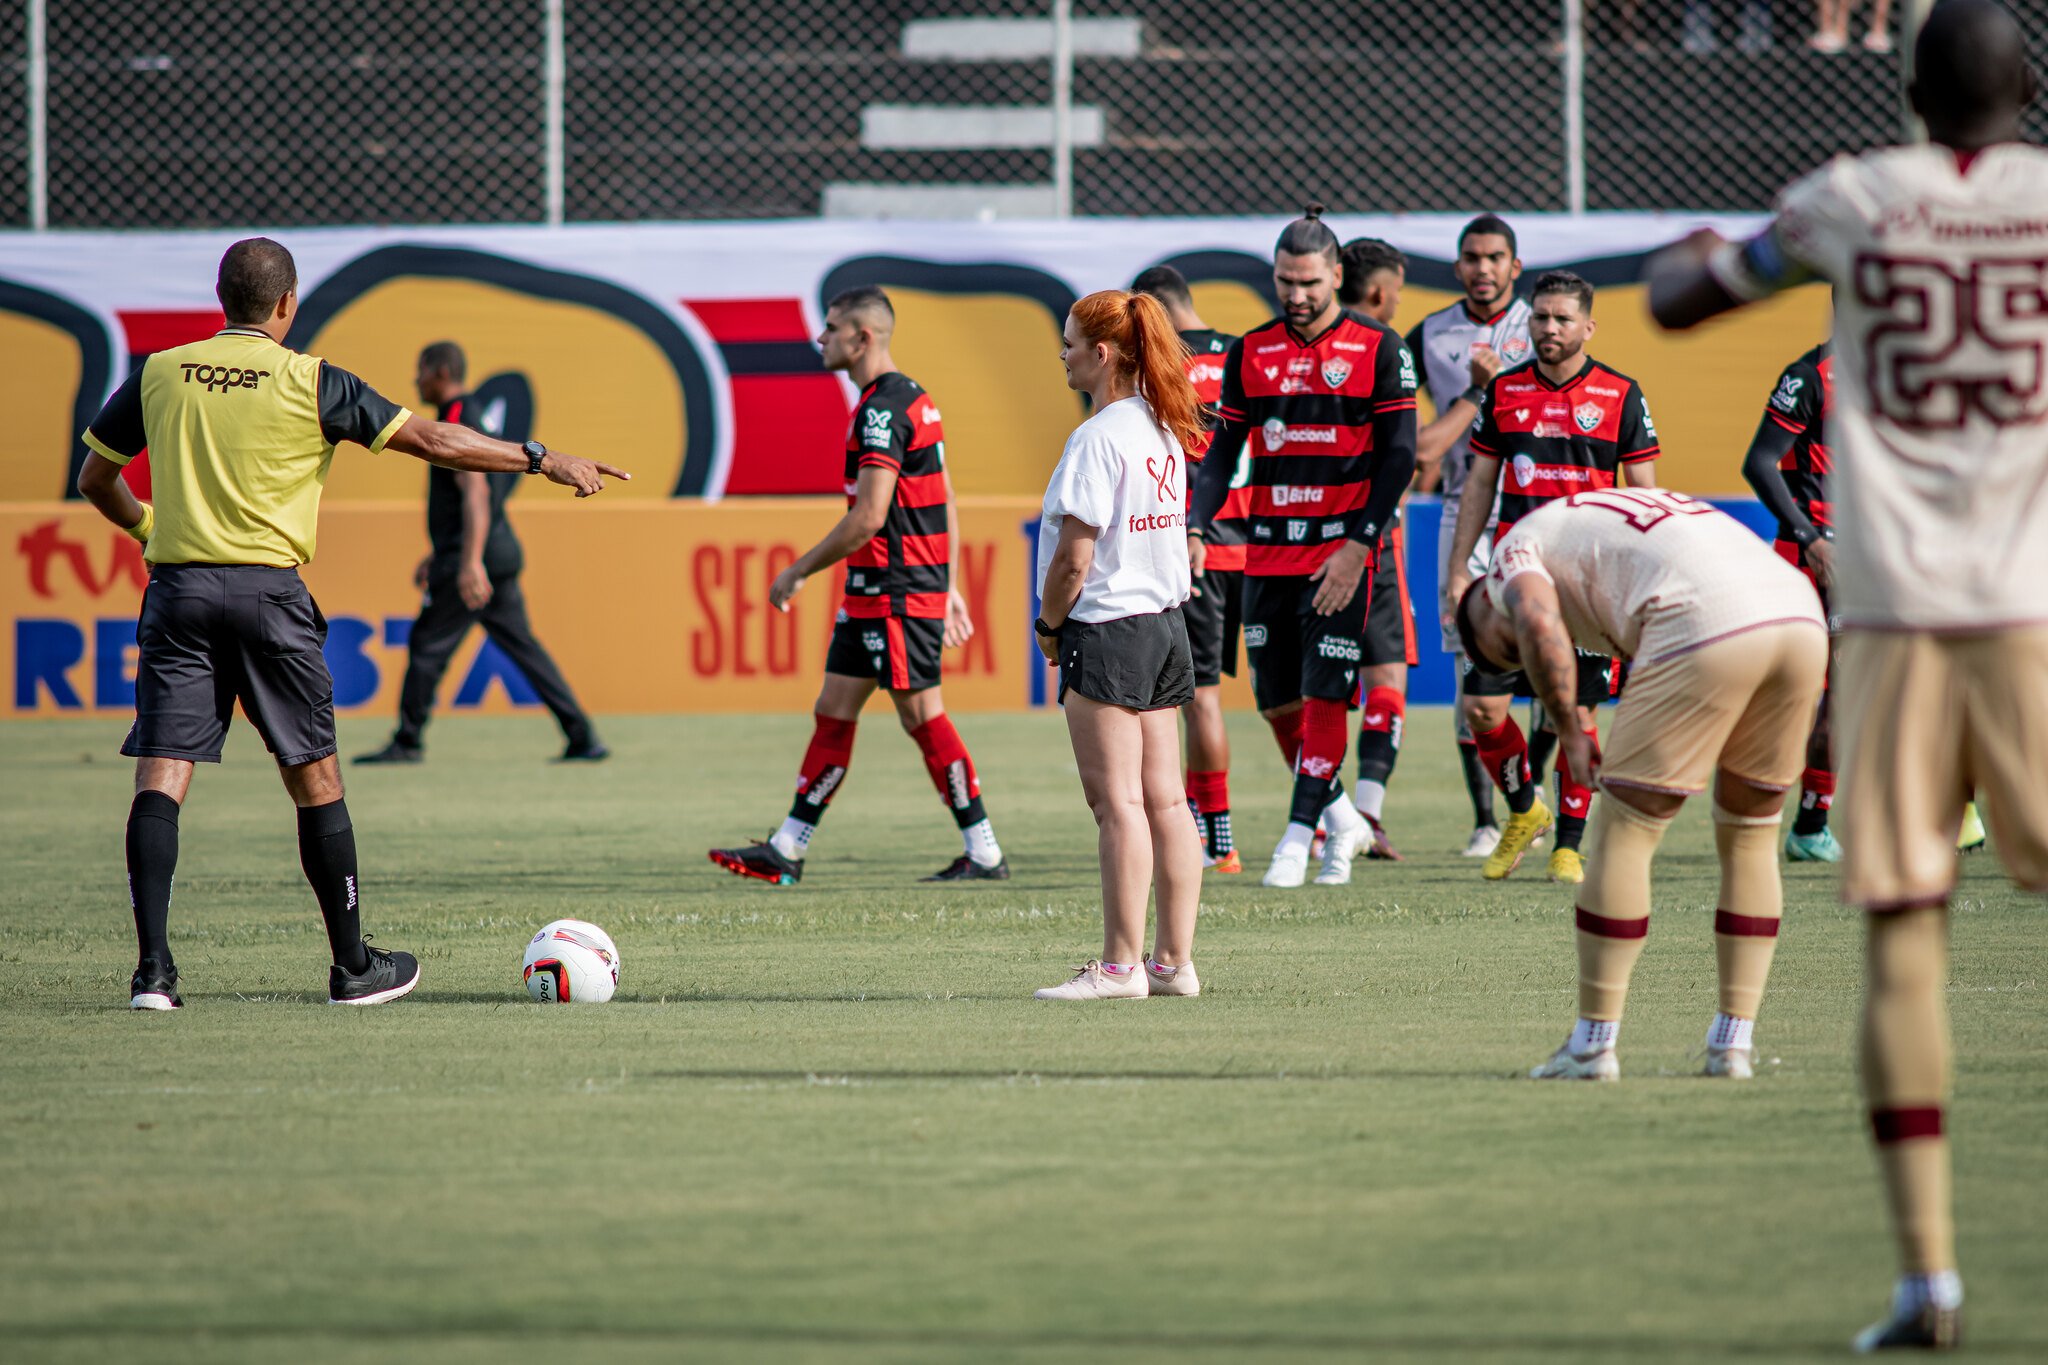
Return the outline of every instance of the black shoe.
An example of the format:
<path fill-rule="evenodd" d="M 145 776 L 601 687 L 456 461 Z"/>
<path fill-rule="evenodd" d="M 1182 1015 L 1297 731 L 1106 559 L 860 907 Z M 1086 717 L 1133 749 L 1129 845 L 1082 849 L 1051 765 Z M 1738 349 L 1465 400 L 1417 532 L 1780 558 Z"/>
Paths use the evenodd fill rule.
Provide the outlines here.
<path fill-rule="evenodd" d="M 417 959 L 410 953 L 383 950 L 369 945 L 366 935 L 364 946 L 369 958 L 366 968 L 360 973 L 353 973 L 337 964 L 330 967 L 328 1004 L 375 1005 L 395 1000 L 411 992 L 418 983 L 420 971 Z"/>
<path fill-rule="evenodd" d="M 563 763 L 578 762 L 600 762 L 610 757 L 611 751 L 601 741 L 591 739 L 583 742 L 568 744 L 558 761 Z"/>
<path fill-rule="evenodd" d="M 757 879 L 779 885 L 791 885 L 801 880 L 804 860 L 786 858 L 771 843 L 763 842 L 742 848 L 709 850 L 710 861 L 739 876 Z"/>
<path fill-rule="evenodd" d="M 1004 881 L 1009 880 L 1011 875 L 1006 858 L 999 859 L 998 864 L 987 866 L 977 863 L 964 852 L 945 868 L 919 880 L 923 882 L 948 882 L 981 880 Z"/>
<path fill-rule="evenodd" d="M 178 972 L 174 965 L 149 958 L 141 960 L 131 979 L 131 993 L 130 1008 L 136 1010 L 174 1010 L 182 1007 L 182 1001 L 177 992 Z"/>
<path fill-rule="evenodd" d="M 405 745 L 394 740 L 380 750 L 356 756 L 351 761 L 355 764 L 417 764 L 423 761 L 424 753 L 421 747 Z"/>
<path fill-rule="evenodd" d="M 1943 1309 L 1924 1303 L 1916 1312 L 1902 1313 L 1895 1309 L 1892 1316 L 1865 1329 L 1854 1339 L 1853 1348 L 1859 1355 L 1889 1350 L 1914 1350 L 1945 1351 L 1955 1349 L 1961 1342 L 1961 1309 Z"/>

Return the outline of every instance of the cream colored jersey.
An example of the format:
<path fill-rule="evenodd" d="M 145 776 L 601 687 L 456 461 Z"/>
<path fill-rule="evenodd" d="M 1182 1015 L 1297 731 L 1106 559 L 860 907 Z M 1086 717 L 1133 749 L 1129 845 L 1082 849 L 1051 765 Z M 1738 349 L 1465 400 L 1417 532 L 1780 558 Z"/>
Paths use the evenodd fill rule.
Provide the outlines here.
<path fill-rule="evenodd" d="M 1974 631 L 2005 625 L 2048 622 L 2048 275 L 2048 150 L 2008 143 L 1968 156 L 1937 145 L 1904 146 L 1838 159 L 1784 191 L 1774 227 L 1715 273 L 1736 293 L 1754 295 L 1815 274 L 1835 285 L 1835 392 L 1827 439 L 1835 460 L 1831 490 L 1838 540 L 1833 607 L 1852 626 Z"/>
<path fill-rule="evenodd" d="M 1527 572 L 1541 575 L 1555 586 L 1564 623 L 1579 648 L 1650 665 L 1752 629 L 1788 622 L 1807 622 L 1825 631 L 1820 602 L 1809 580 L 1752 531 L 1708 504 L 1667 490 L 1630 488 L 1592 491 L 1555 501 L 1522 518 L 1496 547 L 1486 582 L 1491 603 L 1512 621 L 1504 590 L 1507 583 Z"/>

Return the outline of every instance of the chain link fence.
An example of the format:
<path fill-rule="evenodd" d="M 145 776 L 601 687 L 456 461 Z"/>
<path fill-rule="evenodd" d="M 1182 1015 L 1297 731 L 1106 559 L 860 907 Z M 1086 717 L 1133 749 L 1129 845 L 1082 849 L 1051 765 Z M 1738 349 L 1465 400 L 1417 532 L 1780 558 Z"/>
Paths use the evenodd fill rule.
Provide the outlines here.
<path fill-rule="evenodd" d="M 1854 15 L 1843 35 L 1821 31 L 1818 0 L 1486 0 L 1333 5 L 1321 0 L 578 0 L 326 0 L 285 8 L 248 0 L 0 0 L 0 224 L 36 225 L 33 30 L 46 34 L 47 225 L 62 228 L 743 218 L 1278 214 L 1317 198 L 1339 211 L 1762 209 L 1781 184 L 1837 152 L 1895 139 L 1900 116 L 1898 6 L 1878 29 L 1871 0 L 1839 0 Z M 2048 0 L 2018 0 L 2039 60 L 2048 37 Z"/>

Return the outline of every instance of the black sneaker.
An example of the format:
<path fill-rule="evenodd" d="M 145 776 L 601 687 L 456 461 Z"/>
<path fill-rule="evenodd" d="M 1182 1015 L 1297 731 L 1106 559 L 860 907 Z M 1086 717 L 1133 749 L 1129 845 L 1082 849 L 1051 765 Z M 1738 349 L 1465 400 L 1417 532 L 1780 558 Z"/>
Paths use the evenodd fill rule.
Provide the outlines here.
<path fill-rule="evenodd" d="M 987 866 L 977 863 L 964 852 L 945 868 L 919 880 L 923 882 L 948 882 L 981 880 L 1006 881 L 1012 877 L 1005 858 L 1000 859 L 995 865 Z"/>
<path fill-rule="evenodd" d="M 424 753 L 422 748 L 402 744 L 394 740 L 380 750 L 356 756 L 351 761 L 355 764 L 417 764 L 423 761 Z"/>
<path fill-rule="evenodd" d="M 175 965 L 146 958 L 141 960 L 131 979 L 131 1009 L 161 1011 L 182 1008 L 182 1002 L 177 992 L 178 974 Z"/>
<path fill-rule="evenodd" d="M 1865 1354 L 1891 1350 L 1913 1350 L 1944 1351 L 1955 1349 L 1961 1342 L 1961 1309 L 1943 1309 L 1924 1303 L 1915 1311 L 1901 1312 L 1895 1308 L 1890 1317 L 1865 1329 L 1854 1339 L 1853 1348 L 1856 1353 Z"/>
<path fill-rule="evenodd" d="M 771 843 L 764 842 L 740 848 L 709 850 L 710 861 L 739 876 L 762 880 L 776 885 L 791 885 L 801 880 L 804 860 L 786 858 Z"/>
<path fill-rule="evenodd" d="M 344 1005 L 375 1005 L 395 1000 L 411 992 L 418 983 L 420 971 L 417 959 L 410 953 L 383 950 L 370 945 L 366 937 L 364 946 L 369 958 L 366 968 L 360 973 L 352 973 L 337 964 L 330 967 L 328 1003 Z"/>
<path fill-rule="evenodd" d="M 600 741 L 592 739 L 578 743 L 569 743 L 557 761 L 562 763 L 585 762 L 600 762 L 610 757 L 612 751 Z"/>

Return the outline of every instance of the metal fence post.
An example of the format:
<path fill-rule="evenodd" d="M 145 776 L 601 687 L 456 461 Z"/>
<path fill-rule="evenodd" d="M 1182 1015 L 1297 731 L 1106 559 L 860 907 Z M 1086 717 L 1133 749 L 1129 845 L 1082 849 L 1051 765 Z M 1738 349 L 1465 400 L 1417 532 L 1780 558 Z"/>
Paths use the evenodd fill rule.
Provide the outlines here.
<path fill-rule="evenodd" d="M 564 134 L 566 65 L 565 61 L 564 0 L 545 0 L 544 105 L 545 144 L 545 220 L 550 227 L 559 227 L 563 224 L 565 211 L 565 141 Z"/>
<path fill-rule="evenodd" d="M 29 226 L 35 231 L 47 230 L 48 225 L 48 161 L 47 128 L 48 80 L 46 0 L 28 0 L 26 9 L 27 39 L 27 71 L 26 75 L 28 187 Z"/>
<path fill-rule="evenodd" d="M 1567 210 L 1575 216 L 1586 212 L 1586 171 L 1584 117 L 1584 0 L 1564 0 L 1563 85 L 1563 123 Z"/>
<path fill-rule="evenodd" d="M 1900 85 L 1901 141 L 1905 143 L 1923 142 L 1928 139 L 1925 126 L 1912 108 L 1909 92 L 1914 72 L 1914 52 L 1918 36 L 1931 10 L 1933 0 L 1905 0 L 1900 17 L 1901 32 L 1898 45 Z"/>
<path fill-rule="evenodd" d="M 1052 82 L 1053 142 L 1052 151 L 1055 215 L 1060 218 L 1071 217 L 1073 204 L 1072 121 L 1073 42 L 1071 0 L 1052 0 Z"/>

